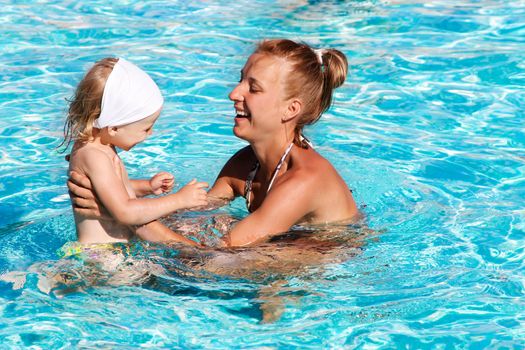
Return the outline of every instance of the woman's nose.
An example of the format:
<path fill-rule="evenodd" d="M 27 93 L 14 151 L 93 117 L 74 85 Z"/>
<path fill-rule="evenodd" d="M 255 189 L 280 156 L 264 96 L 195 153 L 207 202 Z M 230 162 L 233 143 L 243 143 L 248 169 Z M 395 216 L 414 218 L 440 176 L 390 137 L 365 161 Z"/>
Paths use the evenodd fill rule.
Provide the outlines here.
<path fill-rule="evenodd" d="M 230 100 L 235 101 L 241 101 L 244 99 L 242 93 L 242 82 L 240 83 L 238 83 L 232 91 L 228 94 Z"/>

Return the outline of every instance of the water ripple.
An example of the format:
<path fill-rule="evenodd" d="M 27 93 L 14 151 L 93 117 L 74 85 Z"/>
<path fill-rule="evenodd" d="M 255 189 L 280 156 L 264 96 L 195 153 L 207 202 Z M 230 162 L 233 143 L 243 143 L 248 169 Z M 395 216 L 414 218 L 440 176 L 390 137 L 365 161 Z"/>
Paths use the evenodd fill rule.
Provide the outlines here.
<path fill-rule="evenodd" d="M 166 1 L 105 3 L 100 1 L 81 3 L 72 1 L 14 2 L 4 3 L 0 23 L 0 272 L 28 271 L 26 286 L 13 291 L 11 283 L 0 282 L 1 337 L 9 347 L 80 348 L 105 347 L 207 348 L 264 347 L 336 348 L 375 347 L 434 348 L 438 347 L 519 348 L 524 342 L 525 218 L 523 199 L 525 192 L 524 68 L 525 7 L 522 1 L 437 1 L 397 0 L 277 2 L 263 1 L 224 3 Z M 232 135 L 233 108 L 227 96 L 255 43 L 265 37 L 290 37 L 322 47 L 337 47 L 349 56 L 348 82 L 336 92 L 334 105 L 307 134 L 321 154 L 330 160 L 353 190 L 371 228 L 378 232 L 366 238 L 359 249 L 346 247 L 338 259 L 308 266 L 289 262 L 297 268 L 287 274 L 268 272 L 275 264 L 267 263 L 243 278 L 234 274 L 208 274 L 182 264 L 177 250 L 156 248 L 140 258 L 172 267 L 145 284 L 113 286 L 98 284 L 59 299 L 40 291 L 36 267 L 85 273 L 85 266 L 58 258 L 56 250 L 76 236 L 65 185 L 67 164 L 58 150 L 68 97 L 88 66 L 104 56 L 124 56 L 145 68 L 158 83 L 167 101 L 153 137 L 122 156 L 132 177 L 148 177 L 162 169 L 176 174 L 177 187 L 194 177 L 211 182 L 230 155 L 245 144 Z M 261 324 L 265 306 L 280 314 L 273 323 Z M 247 215 L 241 200 L 223 212 L 237 216 Z M 202 260 L 216 253 L 203 252 Z M 252 261 L 239 253 L 239 261 Z M 228 328 L 228 337 L 218 337 Z M 267 257 L 261 250 L 255 256 Z"/>

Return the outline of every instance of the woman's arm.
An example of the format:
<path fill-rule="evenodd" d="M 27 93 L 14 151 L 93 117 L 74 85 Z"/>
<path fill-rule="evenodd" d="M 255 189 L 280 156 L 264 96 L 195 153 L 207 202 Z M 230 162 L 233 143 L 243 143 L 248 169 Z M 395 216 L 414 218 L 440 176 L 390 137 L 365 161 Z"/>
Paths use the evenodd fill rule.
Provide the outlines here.
<path fill-rule="evenodd" d="M 235 190 L 233 185 L 233 181 L 236 177 L 239 178 L 239 166 L 238 153 L 229 159 L 227 163 L 223 167 L 218 175 L 216 180 L 212 187 L 208 192 L 208 197 L 215 198 L 225 200 L 232 200 L 238 195 Z"/>
<path fill-rule="evenodd" d="M 252 170 L 257 161 L 254 152 L 250 146 L 246 146 L 234 154 L 225 164 L 218 175 L 216 180 L 213 186 L 208 193 L 209 197 L 232 200 L 236 197 L 244 195 L 244 185 L 250 170 Z"/>
<path fill-rule="evenodd" d="M 74 211 L 78 214 L 84 217 L 101 220 L 111 220 L 112 218 L 106 209 L 94 194 L 92 185 L 90 179 L 86 176 L 73 170 L 69 174 L 67 185 Z"/>
<path fill-rule="evenodd" d="M 248 164 L 254 164 L 255 160 L 253 153 L 250 147 L 245 147 L 232 156 L 223 167 L 218 175 L 216 180 L 212 187 L 208 192 L 208 199 L 211 204 L 215 203 L 217 207 L 225 205 L 236 197 L 242 195 L 242 194 L 239 188 L 245 181 L 249 171 Z"/>
<path fill-rule="evenodd" d="M 229 234 L 224 237 L 225 244 L 232 247 L 252 245 L 266 240 L 274 235 L 288 231 L 291 227 L 313 211 L 315 208 L 315 200 L 317 193 L 322 187 L 316 185 L 315 179 L 312 177 L 297 175 L 277 185 L 270 191 L 260 207 L 247 217 L 236 224 Z"/>
<path fill-rule="evenodd" d="M 218 207 L 222 206 L 226 204 L 230 201 L 235 198 L 234 192 L 232 187 L 227 177 L 221 177 L 219 176 L 212 187 L 208 192 L 208 200 L 210 204 L 214 204 Z"/>
<path fill-rule="evenodd" d="M 194 246 L 200 246 L 199 244 L 173 231 L 161 223 L 157 221 L 153 221 L 149 223 L 138 227 L 137 227 L 135 231 L 136 235 L 142 239 L 147 241 L 154 242 L 172 242 L 174 241 Z"/>

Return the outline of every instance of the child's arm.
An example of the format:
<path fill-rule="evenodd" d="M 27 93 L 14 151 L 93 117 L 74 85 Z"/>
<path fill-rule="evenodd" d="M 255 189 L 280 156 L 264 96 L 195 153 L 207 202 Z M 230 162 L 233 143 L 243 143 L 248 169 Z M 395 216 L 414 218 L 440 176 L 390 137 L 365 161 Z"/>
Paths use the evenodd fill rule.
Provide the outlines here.
<path fill-rule="evenodd" d="M 159 195 L 163 193 L 169 193 L 173 189 L 174 181 L 174 176 L 166 172 L 159 172 L 150 179 L 148 180 L 144 179 L 130 180 L 131 185 L 137 197 L 143 197 L 149 195 Z"/>
<path fill-rule="evenodd" d="M 140 198 L 149 195 L 153 194 L 149 180 L 145 179 L 130 179 L 130 182 L 136 196 Z"/>
<path fill-rule="evenodd" d="M 96 195 L 114 219 L 126 225 L 141 225 L 152 221 L 169 214 L 179 209 L 188 208 L 207 204 L 205 187 L 209 186 L 205 183 L 193 180 L 176 193 L 167 195 L 159 198 L 149 198 L 131 199 L 126 190 L 121 178 L 116 174 L 111 160 L 106 154 L 99 150 L 90 149 L 76 154 L 79 158 L 80 163 L 86 174 L 90 179 Z"/>
<path fill-rule="evenodd" d="M 70 176 L 67 185 L 69 190 L 73 195 L 72 199 L 75 212 L 87 217 L 95 219 L 113 219 L 108 215 L 107 211 L 94 195 L 92 184 L 88 177 L 72 170 L 69 175 Z M 187 238 L 180 234 L 173 231 L 158 221 L 153 221 L 144 225 L 130 227 L 141 239 L 153 242 L 165 242 L 174 241 L 184 243 L 195 246 L 200 246 L 196 242 Z"/>

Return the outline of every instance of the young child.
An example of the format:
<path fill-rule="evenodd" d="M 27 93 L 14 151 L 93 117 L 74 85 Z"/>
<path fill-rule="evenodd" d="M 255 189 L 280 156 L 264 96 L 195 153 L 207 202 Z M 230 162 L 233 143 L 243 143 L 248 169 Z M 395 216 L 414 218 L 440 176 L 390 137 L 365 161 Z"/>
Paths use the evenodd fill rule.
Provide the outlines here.
<path fill-rule="evenodd" d="M 75 171 L 88 177 L 98 199 L 108 211 L 109 218 L 95 219 L 75 213 L 77 235 L 79 243 L 98 243 L 125 242 L 134 236 L 133 226 L 145 224 L 180 209 L 207 205 L 206 183 L 193 180 L 176 193 L 156 198 L 140 198 L 147 195 L 167 193 L 171 191 L 174 183 L 174 176 L 165 172 L 160 172 L 148 180 L 130 180 L 115 148 L 127 151 L 151 135 L 153 126 L 160 114 L 163 103 L 163 98 L 158 87 L 149 75 L 133 64 L 123 59 L 106 58 L 97 62 L 87 73 L 78 86 L 74 98 L 71 102 L 65 126 L 65 144 L 74 143 L 70 157 L 69 171 Z M 170 239 L 188 242 L 184 237 L 174 234 Z"/>

